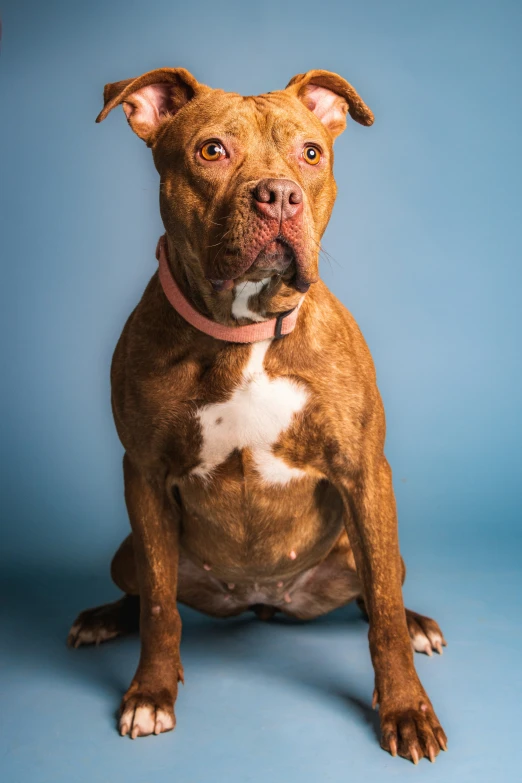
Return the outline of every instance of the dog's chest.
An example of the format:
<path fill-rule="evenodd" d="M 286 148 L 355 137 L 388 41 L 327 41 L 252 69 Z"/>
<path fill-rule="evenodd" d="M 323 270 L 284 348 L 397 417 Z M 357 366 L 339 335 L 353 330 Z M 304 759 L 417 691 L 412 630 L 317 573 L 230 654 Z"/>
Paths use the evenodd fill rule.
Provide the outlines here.
<path fill-rule="evenodd" d="M 269 378 L 264 367 L 264 360 L 272 340 L 267 340 L 252 344 L 249 358 L 243 370 L 239 384 L 233 389 L 229 398 L 225 401 L 200 407 L 196 415 L 201 431 L 200 462 L 191 474 L 207 478 L 235 450 L 249 449 L 257 473 L 265 482 L 273 484 L 285 484 L 294 479 L 304 476 L 304 472 L 273 453 L 274 446 L 304 408 L 309 394 L 302 384 L 284 377 Z"/>

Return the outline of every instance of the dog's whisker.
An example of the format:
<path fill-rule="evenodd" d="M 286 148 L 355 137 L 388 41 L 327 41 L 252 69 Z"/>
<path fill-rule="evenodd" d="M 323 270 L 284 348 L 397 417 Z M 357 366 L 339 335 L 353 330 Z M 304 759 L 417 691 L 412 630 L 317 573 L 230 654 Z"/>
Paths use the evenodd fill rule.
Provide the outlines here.
<path fill-rule="evenodd" d="M 211 219 L 209 219 L 209 222 L 215 225 L 221 226 L 223 222 L 224 222 L 232 216 L 232 212 L 231 214 L 225 216 L 221 218 L 221 220 L 217 222 Z"/>
<path fill-rule="evenodd" d="M 310 231 L 308 231 L 308 237 L 310 241 L 316 245 L 319 251 L 320 255 L 322 254 L 324 258 L 331 266 L 331 262 L 334 262 L 338 267 L 342 268 L 342 265 L 330 254 L 326 251 L 321 242 L 311 235 Z"/>

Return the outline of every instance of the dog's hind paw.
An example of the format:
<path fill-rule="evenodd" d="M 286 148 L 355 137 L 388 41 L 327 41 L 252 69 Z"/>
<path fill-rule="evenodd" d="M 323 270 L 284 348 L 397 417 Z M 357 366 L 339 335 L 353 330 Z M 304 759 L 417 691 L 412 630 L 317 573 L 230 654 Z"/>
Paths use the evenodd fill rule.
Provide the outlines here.
<path fill-rule="evenodd" d="M 406 612 L 407 626 L 414 650 L 432 656 L 434 650 L 441 654 L 443 652 L 442 647 L 448 645 L 437 622 L 428 617 L 423 616 L 407 609 Z"/>
<path fill-rule="evenodd" d="M 131 596 L 124 596 L 123 598 L 115 602 L 81 612 L 71 627 L 67 640 L 68 646 L 76 648 L 82 645 L 97 644 L 130 632 L 138 630 L 139 620 L 139 599 Z"/>
<path fill-rule="evenodd" d="M 104 627 L 94 628 L 84 627 L 81 622 L 76 622 L 71 628 L 67 640 L 68 646 L 78 648 L 79 646 L 93 644 L 97 645 L 110 639 L 115 638 L 119 635 L 116 630 L 112 631 Z"/>

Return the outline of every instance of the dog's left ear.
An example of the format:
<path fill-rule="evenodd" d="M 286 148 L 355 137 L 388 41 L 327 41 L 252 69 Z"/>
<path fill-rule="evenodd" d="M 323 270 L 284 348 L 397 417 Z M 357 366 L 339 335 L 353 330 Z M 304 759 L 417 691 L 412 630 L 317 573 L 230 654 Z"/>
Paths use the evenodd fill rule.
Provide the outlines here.
<path fill-rule="evenodd" d="M 111 110 L 121 104 L 131 127 L 137 135 L 145 141 L 149 147 L 153 145 L 157 131 L 162 123 L 167 119 L 174 116 L 181 108 L 199 94 L 211 90 L 196 80 L 188 71 L 182 68 L 163 68 L 148 72 L 137 78 L 106 84 L 104 90 L 104 107 L 96 119 L 96 123 L 104 120 Z"/>
<path fill-rule="evenodd" d="M 374 116 L 353 87 L 339 75 L 325 70 L 312 70 L 304 74 L 300 74 L 293 77 L 285 89 L 293 92 L 320 120 L 334 138 L 340 134 L 346 127 L 346 116 L 347 112 L 357 122 L 365 126 L 373 125 Z"/>

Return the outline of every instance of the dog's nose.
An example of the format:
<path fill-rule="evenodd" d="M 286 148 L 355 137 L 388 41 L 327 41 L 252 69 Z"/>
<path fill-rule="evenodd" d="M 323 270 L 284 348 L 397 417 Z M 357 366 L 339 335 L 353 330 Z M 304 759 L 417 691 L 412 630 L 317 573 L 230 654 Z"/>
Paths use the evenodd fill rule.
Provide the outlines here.
<path fill-rule="evenodd" d="M 253 191 L 254 205 L 263 216 L 281 221 L 295 216 L 302 211 L 303 205 L 303 196 L 302 191 L 298 184 L 291 180 L 283 179 L 274 179 L 269 178 L 259 181 Z"/>

